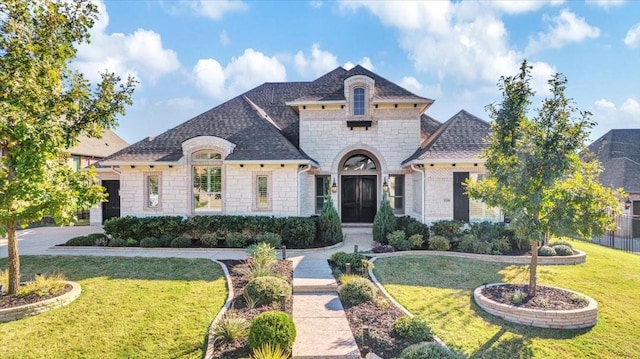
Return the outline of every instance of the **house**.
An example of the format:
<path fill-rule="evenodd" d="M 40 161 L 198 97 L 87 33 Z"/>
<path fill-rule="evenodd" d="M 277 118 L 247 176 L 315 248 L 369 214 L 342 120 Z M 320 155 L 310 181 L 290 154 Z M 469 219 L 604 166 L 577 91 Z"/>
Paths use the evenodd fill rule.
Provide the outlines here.
<path fill-rule="evenodd" d="M 155 137 L 148 137 L 100 161 L 102 180 L 119 185 L 111 191 L 114 201 L 119 189 L 120 215 L 148 216 L 167 215 L 230 214 L 282 216 L 309 216 L 319 213 L 325 196 L 330 195 L 344 223 L 371 223 L 385 193 L 396 215 L 409 215 L 425 223 L 445 219 L 459 219 L 467 221 L 501 220 L 501 212 L 466 198 L 462 184 L 468 178 L 482 176 L 485 171 L 480 153 L 489 130 L 488 123 L 465 111 L 461 111 L 442 124 L 424 113 L 434 101 L 417 95 L 360 66 L 347 70 L 340 67 L 310 82 L 265 83 L 195 117 Z M 106 219 L 99 207 L 92 209 L 91 223 L 97 225 Z"/>
<path fill-rule="evenodd" d="M 121 138 L 111 130 L 104 130 L 102 133 L 101 138 L 91 138 L 84 135 L 80 135 L 78 145 L 68 150 L 70 156 L 68 161 L 70 166 L 77 171 L 83 168 L 93 165 L 100 160 L 116 152 L 121 150 L 129 145 L 126 141 Z"/>
<path fill-rule="evenodd" d="M 633 237 L 640 237 L 640 129 L 615 129 L 611 130 L 588 146 L 589 151 L 595 155 L 604 168 L 599 180 L 605 186 L 616 189 L 621 188 L 629 195 L 629 199 L 625 204 L 625 213 L 639 219 L 633 221 Z"/>

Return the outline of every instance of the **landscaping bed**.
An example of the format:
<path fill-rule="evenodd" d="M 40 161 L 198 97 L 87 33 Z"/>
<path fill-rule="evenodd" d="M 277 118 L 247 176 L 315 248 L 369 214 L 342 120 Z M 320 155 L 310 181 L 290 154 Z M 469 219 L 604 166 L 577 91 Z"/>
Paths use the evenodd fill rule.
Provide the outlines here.
<path fill-rule="evenodd" d="M 10 295 L 0 295 L 0 309 L 11 308 L 26 305 L 40 302 L 49 299 L 53 298 L 58 297 L 67 293 L 73 289 L 73 286 L 67 283 L 62 289 L 52 294 L 45 295 L 41 296 L 36 293 L 31 293 L 24 296 Z"/>
<path fill-rule="evenodd" d="M 523 308 L 547 310 L 569 310 L 585 308 L 588 304 L 588 300 L 584 297 L 582 297 L 573 292 L 565 291 L 563 289 L 538 285 L 536 289 L 536 296 L 532 298 L 525 297 L 519 302 L 513 297 L 519 293 L 528 293 L 528 285 L 502 284 L 504 285 L 487 286 L 482 288 L 482 295 L 496 302 L 508 305 L 516 305 Z"/>

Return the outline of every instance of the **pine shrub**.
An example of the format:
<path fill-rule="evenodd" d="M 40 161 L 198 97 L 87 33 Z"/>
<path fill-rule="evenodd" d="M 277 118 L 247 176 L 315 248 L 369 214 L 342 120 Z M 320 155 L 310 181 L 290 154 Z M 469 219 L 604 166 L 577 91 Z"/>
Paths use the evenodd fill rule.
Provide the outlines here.
<path fill-rule="evenodd" d="M 353 278 L 339 288 L 339 296 L 342 301 L 349 304 L 355 305 L 370 301 L 375 298 L 377 291 L 375 285 L 365 278 Z"/>
<path fill-rule="evenodd" d="M 446 237 L 438 235 L 433 235 L 429 240 L 429 249 L 434 250 L 442 251 L 446 251 L 450 249 L 450 243 L 448 239 Z"/>
<path fill-rule="evenodd" d="M 396 230 L 396 218 L 393 213 L 392 208 L 385 194 L 381 203 L 380 208 L 376 214 L 373 223 L 373 241 L 383 244 L 389 244 L 387 237 L 388 234 Z"/>
<path fill-rule="evenodd" d="M 248 344 L 252 351 L 269 344 L 276 346 L 285 351 L 289 351 L 292 347 L 296 336 L 296 331 L 294 323 L 291 317 L 286 313 L 279 311 L 269 311 L 256 316 L 253 320 L 249 331 Z"/>
<path fill-rule="evenodd" d="M 243 290 L 245 297 L 250 297 L 255 303 L 255 305 L 271 305 L 279 302 L 282 296 L 289 297 L 292 291 L 291 287 L 286 280 L 277 277 L 269 276 L 262 276 L 251 279 L 245 286 Z"/>
<path fill-rule="evenodd" d="M 321 213 L 318 219 L 318 225 L 319 239 L 321 243 L 331 245 L 341 242 L 343 238 L 342 226 L 336 209 L 330 196 L 326 196 Z"/>

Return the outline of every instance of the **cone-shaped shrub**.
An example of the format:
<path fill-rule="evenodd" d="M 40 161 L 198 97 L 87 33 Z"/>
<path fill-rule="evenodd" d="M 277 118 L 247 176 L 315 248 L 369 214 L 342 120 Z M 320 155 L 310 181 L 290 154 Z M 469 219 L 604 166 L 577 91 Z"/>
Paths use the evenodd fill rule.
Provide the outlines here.
<path fill-rule="evenodd" d="M 376 214 L 373 224 L 373 237 L 374 241 L 383 244 L 388 244 L 387 235 L 392 232 L 396 230 L 396 219 L 394 215 L 391 207 L 387 198 L 386 194 L 385 194 L 381 203 L 380 208 Z"/>
<path fill-rule="evenodd" d="M 330 196 L 326 196 L 320 216 L 318 220 L 318 224 L 319 238 L 322 243 L 331 245 L 341 242 L 343 239 L 342 226 L 336 209 L 334 206 Z"/>

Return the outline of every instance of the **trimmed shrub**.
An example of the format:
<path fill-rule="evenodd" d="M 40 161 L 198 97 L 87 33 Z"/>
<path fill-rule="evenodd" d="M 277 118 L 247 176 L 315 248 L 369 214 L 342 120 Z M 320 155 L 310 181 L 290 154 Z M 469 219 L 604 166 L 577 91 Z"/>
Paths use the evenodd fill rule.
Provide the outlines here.
<path fill-rule="evenodd" d="M 424 238 L 422 234 L 413 234 L 415 235 L 411 235 L 408 239 L 411 244 L 413 248 L 421 248 L 424 243 Z"/>
<path fill-rule="evenodd" d="M 412 247 L 412 243 L 406 239 L 404 231 L 395 231 L 387 234 L 387 241 L 395 250 L 400 251 L 409 251 Z"/>
<path fill-rule="evenodd" d="M 566 241 L 554 241 L 549 244 L 550 247 L 554 247 L 558 245 L 562 245 L 567 246 L 572 249 L 573 249 L 573 247 L 571 243 Z"/>
<path fill-rule="evenodd" d="M 342 225 L 336 209 L 330 196 L 326 196 L 321 213 L 317 221 L 317 229 L 319 237 L 319 241 L 324 244 L 332 245 L 341 242 L 343 239 Z"/>
<path fill-rule="evenodd" d="M 191 247 L 192 243 L 192 240 L 188 238 L 184 237 L 177 237 L 172 240 L 170 244 L 172 248 L 186 248 Z"/>
<path fill-rule="evenodd" d="M 289 351 L 292 347 L 296 336 L 296 329 L 292 318 L 286 313 L 279 311 L 269 311 L 256 316 L 253 320 L 249 331 L 248 344 L 252 351 L 269 344 L 276 346 L 285 351 Z"/>
<path fill-rule="evenodd" d="M 108 239 L 107 235 L 104 233 L 90 233 L 92 234 L 88 234 L 87 237 L 92 239 L 95 241 L 101 241 L 105 239 L 109 240 Z"/>
<path fill-rule="evenodd" d="M 388 234 L 396 230 L 396 219 L 394 215 L 391 207 L 386 195 L 384 196 L 379 209 L 374 218 L 373 225 L 373 240 L 382 244 L 389 244 L 387 237 Z"/>
<path fill-rule="evenodd" d="M 401 338 L 409 339 L 415 342 L 427 341 L 431 340 L 432 336 L 432 332 L 426 320 L 416 317 L 402 316 L 395 321 L 394 326 L 394 330 L 397 336 Z"/>
<path fill-rule="evenodd" d="M 377 290 L 375 286 L 368 279 L 362 278 L 353 278 L 339 288 L 339 296 L 341 301 L 354 305 L 370 301 L 375 298 Z"/>
<path fill-rule="evenodd" d="M 103 229 L 105 233 L 113 238 L 125 238 L 134 237 L 137 233 L 133 230 L 136 228 L 136 224 L 139 220 L 138 218 L 131 216 L 125 216 L 123 217 L 117 217 L 111 218 L 105 221 L 103 225 Z"/>
<path fill-rule="evenodd" d="M 455 239 L 459 237 L 462 233 L 462 228 L 466 222 L 458 220 L 444 220 L 433 223 L 431 230 L 434 235 L 442 236 L 446 238 L 450 241 Z"/>
<path fill-rule="evenodd" d="M 442 251 L 446 251 L 450 249 L 450 241 L 446 237 L 438 235 L 433 235 L 429 240 L 429 249 L 434 250 Z"/>
<path fill-rule="evenodd" d="M 171 243 L 175 237 L 174 237 L 170 235 L 164 235 L 158 238 L 158 243 L 159 247 L 171 247 Z"/>
<path fill-rule="evenodd" d="M 336 252 L 331 256 L 329 260 L 333 262 L 338 268 L 342 273 L 346 272 L 346 263 L 350 263 L 351 267 L 352 273 L 358 273 L 362 274 L 364 272 L 363 267 L 363 261 L 366 261 L 367 259 L 363 254 L 359 253 L 354 253 Z"/>
<path fill-rule="evenodd" d="M 159 247 L 159 241 L 157 238 L 153 237 L 144 237 L 140 242 L 140 247 L 147 248 L 152 248 Z"/>
<path fill-rule="evenodd" d="M 288 248 L 309 248 L 312 243 L 314 242 L 316 234 L 316 225 L 315 221 L 309 218 L 291 217 L 286 220 L 282 236 L 284 242 Z"/>
<path fill-rule="evenodd" d="M 95 240 L 87 236 L 77 236 L 79 237 L 74 237 L 66 241 L 65 246 L 94 246 L 95 244 Z"/>
<path fill-rule="evenodd" d="M 291 287 L 286 280 L 277 277 L 269 276 L 262 276 L 251 279 L 245 286 L 243 290 L 244 297 L 249 297 L 254 300 L 255 305 L 270 305 L 279 302 L 282 295 L 289 297 L 292 291 Z"/>
<path fill-rule="evenodd" d="M 210 247 L 216 247 L 218 242 L 218 237 L 215 233 L 207 232 L 209 233 L 205 233 L 200 236 L 200 241 L 201 243 Z"/>
<path fill-rule="evenodd" d="M 271 247 L 276 248 L 280 248 L 282 245 L 282 239 L 280 235 L 276 233 L 268 232 L 267 232 L 260 234 L 257 238 L 257 243 L 266 243 L 270 245 Z"/>
<path fill-rule="evenodd" d="M 478 241 L 475 235 L 471 234 L 466 234 L 464 235 L 463 235 L 461 240 L 459 244 L 458 245 L 458 250 L 468 253 L 475 253 L 477 245 L 478 245 Z"/>
<path fill-rule="evenodd" d="M 558 256 L 569 256 L 574 254 L 572 248 L 568 246 L 560 244 L 556 245 L 555 245 L 551 248 L 553 248 Z"/>
<path fill-rule="evenodd" d="M 462 357 L 450 351 L 446 348 L 442 346 L 437 343 L 431 342 L 425 342 L 412 345 L 403 350 L 399 358 L 400 359 L 458 359 Z"/>
<path fill-rule="evenodd" d="M 126 238 L 127 246 L 132 247 L 140 246 L 139 245 L 139 241 L 133 238 Z"/>
<path fill-rule="evenodd" d="M 113 237 L 108 243 L 108 246 L 111 247 L 126 247 L 127 245 L 127 240 L 122 239 L 117 237 Z"/>
<path fill-rule="evenodd" d="M 232 232 L 228 233 L 225 242 L 226 246 L 232 248 L 243 248 L 252 243 L 254 241 L 250 235 L 238 232 Z"/>
<path fill-rule="evenodd" d="M 556 256 L 557 253 L 556 252 L 554 248 L 547 246 L 541 246 L 538 251 L 538 255 L 543 256 Z"/>
<path fill-rule="evenodd" d="M 409 216 L 396 217 L 396 230 L 402 230 L 405 232 L 406 236 L 410 238 L 412 236 L 418 234 L 422 235 L 424 241 L 428 240 L 430 234 L 429 230 L 429 226 L 420 222 L 414 218 Z"/>

